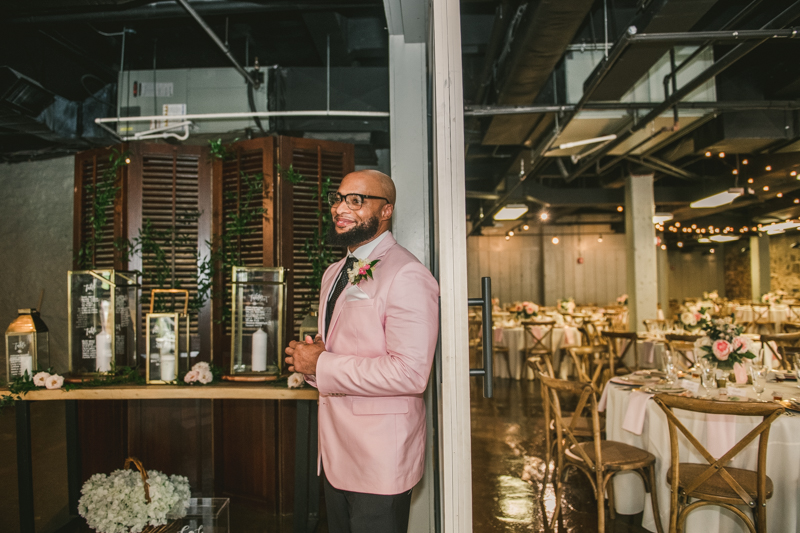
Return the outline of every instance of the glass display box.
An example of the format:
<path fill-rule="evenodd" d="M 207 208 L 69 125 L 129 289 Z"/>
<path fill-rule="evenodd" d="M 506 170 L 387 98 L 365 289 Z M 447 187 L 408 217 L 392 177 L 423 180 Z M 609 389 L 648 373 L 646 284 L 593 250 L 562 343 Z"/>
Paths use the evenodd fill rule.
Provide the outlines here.
<path fill-rule="evenodd" d="M 310 305 L 310 309 L 309 314 L 304 317 L 299 329 L 299 340 L 304 341 L 307 335 L 313 339 L 318 333 L 318 316 L 319 304 L 315 303 Z"/>
<path fill-rule="evenodd" d="M 232 329 L 231 374 L 279 375 L 282 367 L 284 319 L 286 287 L 284 267 L 233 267 L 232 276 Z"/>
<path fill-rule="evenodd" d="M 185 515 L 177 520 L 178 524 L 176 529 L 176 533 L 230 533 L 230 500 L 227 498 L 191 498 Z"/>
<path fill-rule="evenodd" d="M 68 271 L 69 339 L 69 372 L 74 375 L 91 375 L 112 373 L 121 366 L 135 367 L 137 363 L 136 353 L 137 341 L 137 318 L 139 314 L 139 297 L 140 287 L 138 273 L 110 269 Z"/>
<path fill-rule="evenodd" d="M 145 316 L 146 332 L 146 383 L 151 384 L 163 384 L 175 381 L 181 372 L 186 373 L 189 369 L 190 323 L 188 311 L 189 291 L 181 289 L 153 289 L 151 293 L 150 310 Z M 184 296 L 184 306 L 182 312 L 154 312 L 154 307 L 159 295 L 165 294 L 180 295 Z"/>
<path fill-rule="evenodd" d="M 49 350 L 49 335 L 47 327 L 40 317 L 37 309 L 19 309 L 17 318 L 11 323 L 6 331 L 6 378 L 9 383 L 16 378 L 21 377 L 27 373 L 28 379 L 32 378 L 37 369 L 47 369 L 50 363 Z"/>

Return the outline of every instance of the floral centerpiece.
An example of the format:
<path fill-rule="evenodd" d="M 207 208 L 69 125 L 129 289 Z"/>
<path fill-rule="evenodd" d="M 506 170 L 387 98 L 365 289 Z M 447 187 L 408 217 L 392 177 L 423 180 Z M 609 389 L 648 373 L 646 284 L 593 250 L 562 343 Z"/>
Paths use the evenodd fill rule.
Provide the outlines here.
<path fill-rule="evenodd" d="M 520 303 L 516 303 L 513 309 L 513 311 L 518 319 L 529 319 L 538 315 L 539 308 L 538 305 L 528 301 L 525 301 Z"/>
<path fill-rule="evenodd" d="M 135 470 L 124 469 L 115 471 L 108 475 L 100 473 L 89 478 L 82 487 L 82 496 L 79 502 L 78 511 L 90 527 L 101 533 L 139 533 L 143 531 L 155 531 L 155 527 L 166 525 L 169 520 L 185 516 L 191 494 L 188 479 L 179 475 L 168 476 L 158 471 L 150 470 L 143 475 Z"/>
<path fill-rule="evenodd" d="M 700 320 L 700 325 L 705 335 L 695 342 L 696 353 L 701 353 L 703 358 L 712 363 L 716 363 L 718 368 L 726 370 L 733 370 L 737 375 L 737 382 L 741 373 L 746 381 L 746 373 L 743 365 L 744 359 L 752 359 L 756 358 L 752 341 L 742 334 L 743 328 L 737 325 L 727 323 L 722 320 L 704 320 Z"/>
<path fill-rule="evenodd" d="M 787 295 L 786 291 L 779 290 L 770 292 L 764 294 L 761 299 L 762 303 L 766 303 L 770 305 L 782 304 L 784 299 Z"/>
<path fill-rule="evenodd" d="M 616 298 L 616 301 L 617 305 L 623 306 L 628 305 L 628 295 L 626 294 L 622 294 Z"/>
<path fill-rule="evenodd" d="M 560 313 L 573 313 L 575 309 L 576 305 L 575 306 L 574 298 L 569 298 L 565 299 L 557 299 L 558 308 Z"/>
<path fill-rule="evenodd" d="M 691 332 L 695 332 L 701 328 L 704 322 L 710 322 L 711 320 L 707 307 L 695 304 L 690 304 L 683 307 L 679 316 L 679 321 L 684 329 Z"/>
<path fill-rule="evenodd" d="M 715 302 L 720 299 L 719 296 L 718 292 L 719 291 L 715 290 L 711 292 L 704 292 L 703 295 L 703 299 L 708 301 Z"/>

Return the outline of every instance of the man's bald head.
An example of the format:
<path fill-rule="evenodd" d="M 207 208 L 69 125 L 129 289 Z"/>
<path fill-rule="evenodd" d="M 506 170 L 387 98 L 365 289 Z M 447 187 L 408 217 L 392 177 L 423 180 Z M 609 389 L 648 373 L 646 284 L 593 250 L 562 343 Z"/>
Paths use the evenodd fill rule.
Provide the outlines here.
<path fill-rule="evenodd" d="M 366 169 L 353 172 L 345 176 L 342 183 L 343 186 L 348 180 L 352 182 L 355 178 L 361 186 L 366 186 L 372 191 L 374 196 L 381 196 L 388 199 L 388 203 L 394 205 L 396 200 L 396 189 L 392 179 L 387 175 L 377 170 L 371 169 Z"/>

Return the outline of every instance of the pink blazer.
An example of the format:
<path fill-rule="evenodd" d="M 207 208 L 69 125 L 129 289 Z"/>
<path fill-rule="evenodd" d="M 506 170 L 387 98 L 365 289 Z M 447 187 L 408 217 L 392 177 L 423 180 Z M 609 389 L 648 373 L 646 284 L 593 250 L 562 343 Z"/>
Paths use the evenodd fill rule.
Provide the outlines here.
<path fill-rule="evenodd" d="M 337 489 L 374 494 L 399 494 L 412 488 L 422 478 L 426 432 L 424 402 L 422 396 L 427 384 L 438 336 L 438 284 L 430 272 L 409 252 L 398 244 L 391 234 L 386 236 L 368 258 L 380 260 L 374 267 L 374 277 L 355 286 L 348 284 L 337 301 L 326 338 L 326 350 L 319 358 L 315 376 L 306 376 L 306 380 L 319 390 L 319 436 L 320 456 L 329 482 Z M 336 277 L 344 263 L 344 259 L 328 268 L 322 280 L 319 331 L 323 331 L 326 313 L 326 301 Z"/>

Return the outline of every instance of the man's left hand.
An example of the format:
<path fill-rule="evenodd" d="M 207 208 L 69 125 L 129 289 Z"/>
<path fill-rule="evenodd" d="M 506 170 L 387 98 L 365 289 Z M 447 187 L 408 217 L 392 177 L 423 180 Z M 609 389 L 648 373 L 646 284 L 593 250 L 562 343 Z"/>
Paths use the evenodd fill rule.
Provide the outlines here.
<path fill-rule="evenodd" d="M 290 372 L 298 372 L 309 375 L 316 375 L 316 370 L 317 362 L 322 352 L 325 351 L 325 345 L 321 335 L 317 335 L 313 340 L 307 335 L 304 342 L 292 340 L 289 345 L 285 350 L 286 356 L 285 361 Z"/>

